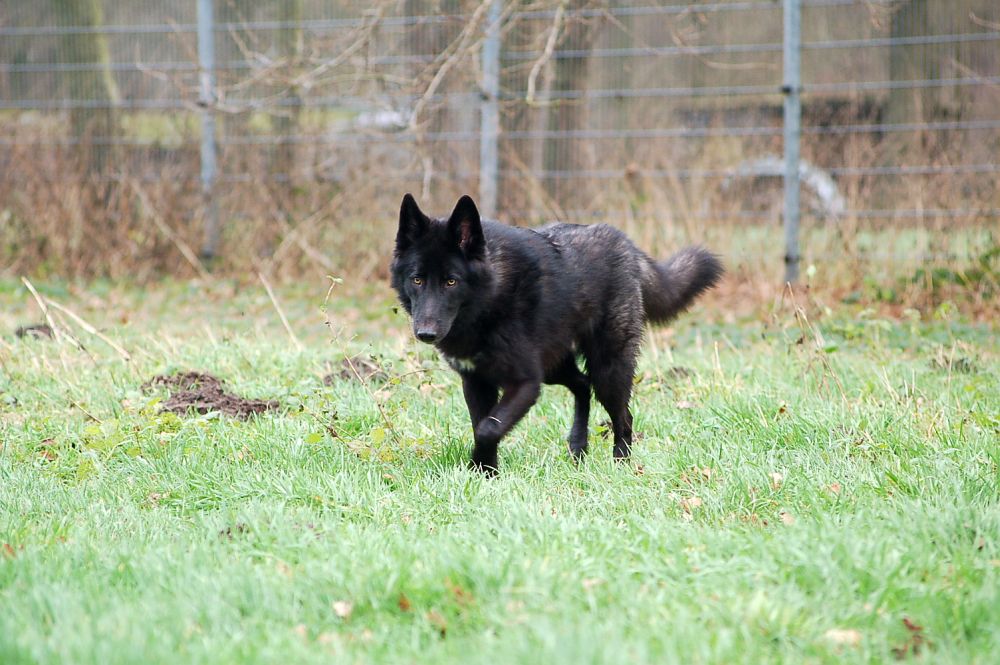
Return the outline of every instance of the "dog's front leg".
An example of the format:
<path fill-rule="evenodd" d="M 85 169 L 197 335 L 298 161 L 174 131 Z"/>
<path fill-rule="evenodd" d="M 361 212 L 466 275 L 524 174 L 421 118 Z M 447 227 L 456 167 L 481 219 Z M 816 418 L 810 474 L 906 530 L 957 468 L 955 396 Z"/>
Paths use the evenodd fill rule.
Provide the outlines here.
<path fill-rule="evenodd" d="M 536 401 L 540 393 L 541 380 L 528 380 L 505 387 L 503 396 L 491 412 L 475 426 L 475 442 L 472 459 L 472 467 L 495 474 L 497 468 L 497 447 L 502 437 L 508 433 L 527 412 Z"/>
<path fill-rule="evenodd" d="M 462 374 L 462 378 L 464 395 L 474 430 L 488 415 L 497 404 L 498 398 L 498 390 L 497 386 L 475 376 Z"/>

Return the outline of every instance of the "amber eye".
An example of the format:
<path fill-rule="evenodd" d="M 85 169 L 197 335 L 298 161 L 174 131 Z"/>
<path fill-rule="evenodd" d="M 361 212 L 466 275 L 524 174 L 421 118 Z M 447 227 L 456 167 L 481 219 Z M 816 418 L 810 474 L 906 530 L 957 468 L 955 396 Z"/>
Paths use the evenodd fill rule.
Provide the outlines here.
<path fill-rule="evenodd" d="M 446 286 L 450 287 L 454 287 L 457 283 L 457 280 L 453 278 L 450 278 L 446 280 Z"/>
<path fill-rule="evenodd" d="M 423 284 L 423 279 L 419 277 L 413 277 L 412 281 L 415 285 L 419 286 Z"/>

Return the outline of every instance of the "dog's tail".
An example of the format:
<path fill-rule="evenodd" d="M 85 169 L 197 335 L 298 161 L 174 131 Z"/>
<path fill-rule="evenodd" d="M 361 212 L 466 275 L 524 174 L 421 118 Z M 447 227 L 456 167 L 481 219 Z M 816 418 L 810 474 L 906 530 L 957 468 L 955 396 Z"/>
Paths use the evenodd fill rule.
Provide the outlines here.
<path fill-rule="evenodd" d="M 665 261 L 658 262 L 648 259 L 649 270 L 645 270 L 642 281 L 642 294 L 645 313 L 648 321 L 662 323 L 670 320 L 686 309 L 701 294 L 716 284 L 724 273 L 724 269 L 717 256 L 700 247 L 689 247 L 680 251 Z"/>

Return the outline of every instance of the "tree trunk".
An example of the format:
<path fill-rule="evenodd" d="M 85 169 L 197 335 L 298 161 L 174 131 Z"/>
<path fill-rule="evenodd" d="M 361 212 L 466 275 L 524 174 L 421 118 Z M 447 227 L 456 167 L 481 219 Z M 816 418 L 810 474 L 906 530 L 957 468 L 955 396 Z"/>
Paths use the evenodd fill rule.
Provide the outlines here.
<path fill-rule="evenodd" d="M 110 53 L 106 34 L 98 31 L 67 35 L 63 37 L 68 63 L 98 65 L 93 69 L 71 73 L 68 77 L 70 98 L 75 102 L 90 102 L 95 108 L 77 107 L 70 110 L 70 125 L 73 138 L 79 141 L 79 148 L 85 167 L 92 173 L 102 173 L 114 162 L 112 158 L 112 141 L 116 132 L 116 107 L 120 101 L 120 94 L 110 66 Z M 54 0 L 54 4 L 68 26 L 90 28 L 99 28 L 104 24 L 101 0 Z"/>
<path fill-rule="evenodd" d="M 590 74 L 590 57 L 556 58 L 554 62 L 552 88 L 559 98 L 549 113 L 550 130 L 569 132 L 587 127 L 588 109 L 585 94 Z M 575 172 L 586 167 L 586 162 L 582 139 L 561 137 L 548 139 L 545 158 L 547 172 Z M 560 45 L 560 49 L 586 50 L 592 46 L 593 32 L 590 26 L 578 17 L 569 15 L 564 28 L 565 36 Z M 582 183 L 578 177 L 555 177 L 551 174 L 547 180 L 549 193 L 565 209 L 568 200 L 578 194 Z M 567 10 L 579 9 L 586 3 L 581 0 L 575 0 L 567 4 Z M 570 92 L 576 93 L 565 98 L 557 93 Z"/>
<path fill-rule="evenodd" d="M 283 74 L 289 79 L 288 103 L 279 109 L 275 119 L 274 127 L 278 142 L 275 150 L 273 172 L 280 177 L 287 177 L 289 185 L 292 184 L 296 163 L 296 144 L 294 139 L 299 133 L 302 104 L 301 93 L 297 85 L 292 83 L 298 71 L 303 52 L 303 36 L 301 24 L 303 16 L 303 0 L 284 0 L 280 5 L 279 21 L 290 24 L 277 33 L 278 51 L 286 63 Z"/>
<path fill-rule="evenodd" d="M 890 79 L 895 85 L 912 81 L 918 86 L 920 80 L 933 80 L 939 78 L 940 68 L 936 46 L 927 44 L 894 44 L 890 47 L 889 60 Z M 934 89 L 928 87 L 893 87 L 890 92 L 886 119 L 891 123 L 917 123 L 929 121 L 933 117 Z M 930 30 L 927 0 L 904 0 L 892 14 L 890 32 L 893 39 L 926 36 Z"/>

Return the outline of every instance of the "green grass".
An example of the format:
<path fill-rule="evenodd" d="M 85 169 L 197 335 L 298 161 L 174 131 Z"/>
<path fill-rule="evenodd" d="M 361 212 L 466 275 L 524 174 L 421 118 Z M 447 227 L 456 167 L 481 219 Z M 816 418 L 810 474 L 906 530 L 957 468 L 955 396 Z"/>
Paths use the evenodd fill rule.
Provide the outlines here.
<path fill-rule="evenodd" d="M 563 450 L 572 405 L 567 391 L 552 387 L 501 448 L 501 475 L 489 481 L 464 468 L 470 435 L 459 383 L 431 351 L 413 343 L 382 289 L 331 303 L 332 342 L 319 311 L 323 287 L 282 291 L 282 301 L 306 349 L 290 344 L 261 288 L 217 285 L 207 291 L 176 284 L 145 294 L 102 287 L 42 290 L 100 326 L 134 355 L 126 364 L 99 340 L 77 330 L 88 351 L 53 342 L 15 340 L 12 327 L 38 318 L 23 289 L 8 283 L 0 295 L 0 663 L 403 662 L 631 663 L 892 662 L 899 656 L 931 663 L 992 663 L 1000 647 L 1000 373 L 996 328 L 914 315 L 902 321 L 880 320 L 849 308 L 822 316 L 803 331 L 789 309 L 734 323 L 697 325 L 698 312 L 649 339 L 633 404 L 638 438 L 631 464 L 613 464 L 600 408 L 594 408 L 591 456 L 577 468 Z M 178 369 L 214 372 L 239 394 L 280 399 L 283 409 L 245 422 L 214 416 L 175 417 L 156 412 L 164 391 L 146 394 L 138 388 L 151 375 Z M 392 378 L 387 384 L 321 380 L 345 351 L 374 353 Z"/>

